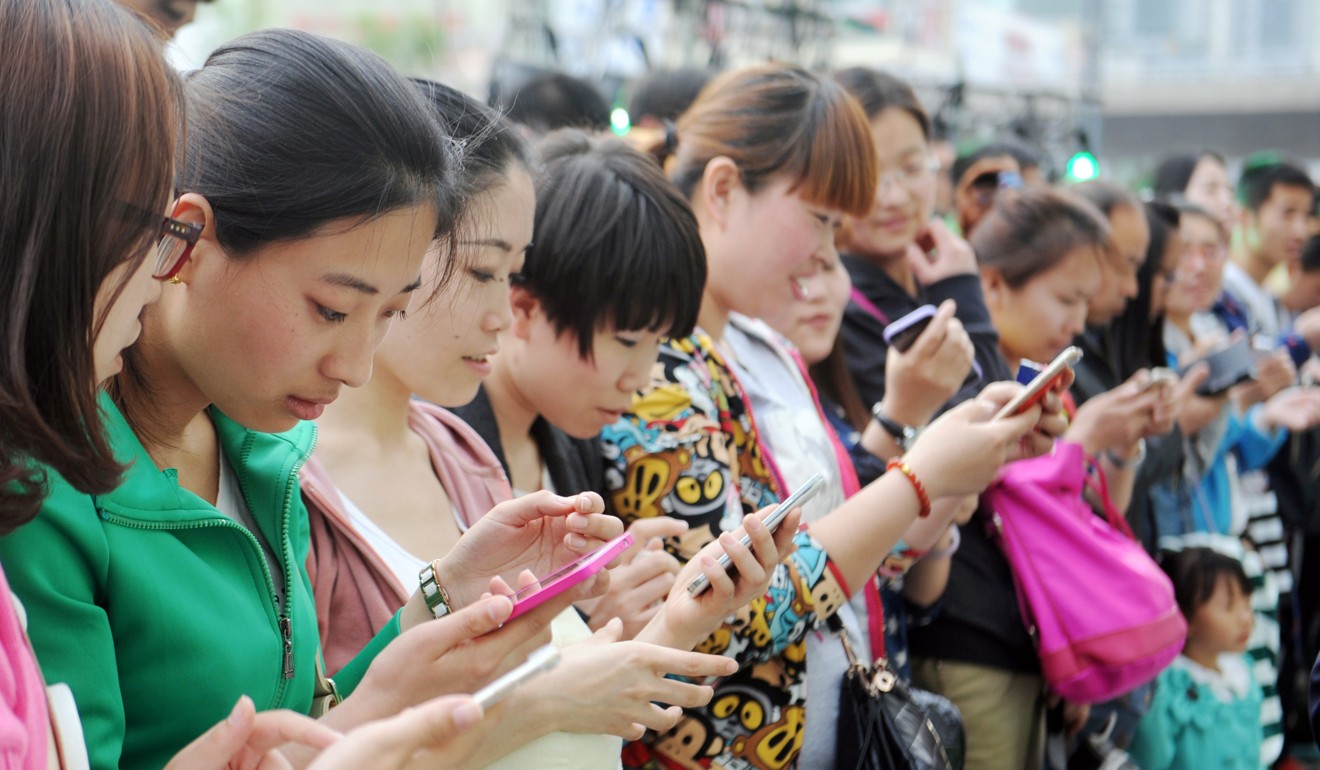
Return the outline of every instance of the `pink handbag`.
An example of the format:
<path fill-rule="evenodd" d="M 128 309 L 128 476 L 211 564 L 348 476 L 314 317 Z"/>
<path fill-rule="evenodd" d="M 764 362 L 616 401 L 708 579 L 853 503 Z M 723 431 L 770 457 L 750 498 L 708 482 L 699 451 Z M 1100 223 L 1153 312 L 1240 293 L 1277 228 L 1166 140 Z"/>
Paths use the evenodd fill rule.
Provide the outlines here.
<path fill-rule="evenodd" d="M 1106 507 L 1108 522 L 1096 515 L 1082 497 L 1087 481 L 1084 451 L 1078 443 L 1058 442 L 1052 455 L 1009 464 L 985 493 L 986 509 L 992 512 L 998 540 L 1012 568 L 1024 621 L 1035 639 L 1045 680 L 1054 692 L 1073 703 L 1094 703 L 1107 701 L 1155 678 L 1182 650 L 1187 626 L 1176 604 L 1171 582 L 1134 538 L 1124 518 L 1114 510 L 1103 484 L 1097 489 Z"/>

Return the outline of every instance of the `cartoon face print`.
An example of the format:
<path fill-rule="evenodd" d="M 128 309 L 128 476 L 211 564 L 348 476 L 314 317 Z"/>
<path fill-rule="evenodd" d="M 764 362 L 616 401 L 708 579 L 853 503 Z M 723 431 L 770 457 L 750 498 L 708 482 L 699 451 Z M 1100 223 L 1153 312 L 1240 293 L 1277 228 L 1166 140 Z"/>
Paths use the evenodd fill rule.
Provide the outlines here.
<path fill-rule="evenodd" d="M 843 590 L 837 581 L 833 579 L 832 575 L 827 575 L 812 588 L 811 593 L 814 614 L 819 618 L 824 619 L 834 614 L 847 600 Z"/>
<path fill-rule="evenodd" d="M 670 498 L 673 504 L 674 514 L 683 518 L 704 521 L 722 512 L 726 504 L 726 496 L 730 486 L 726 469 L 712 460 L 701 458 L 694 458 L 686 473 L 677 479 L 673 487 L 674 494 Z"/>
<path fill-rule="evenodd" d="M 672 455 L 667 453 L 649 454 L 641 447 L 631 447 L 625 454 L 627 467 L 623 486 L 612 494 L 612 501 L 619 516 L 626 522 L 666 515 L 659 501 L 671 490 L 679 465 L 686 461 L 687 453 L 682 452 Z"/>
<path fill-rule="evenodd" d="M 708 765 L 702 762 L 719 755 L 723 750 L 724 742 L 702 715 L 690 710 L 673 728 L 657 738 L 653 746 L 656 751 L 672 763 L 686 770 L 700 770 Z"/>
<path fill-rule="evenodd" d="M 805 710 L 802 706 L 790 706 L 785 709 L 780 723 L 768 727 L 761 731 L 756 732 L 746 739 L 745 743 L 738 755 L 749 758 L 756 767 L 772 770 L 783 770 L 800 753 L 804 738 Z"/>
<path fill-rule="evenodd" d="M 735 745 L 744 736 L 762 728 L 771 722 L 778 710 L 769 695 L 767 686 L 755 679 L 737 685 L 722 687 L 708 707 L 708 711 L 714 720 L 714 727 L 718 734 L 728 737 Z"/>

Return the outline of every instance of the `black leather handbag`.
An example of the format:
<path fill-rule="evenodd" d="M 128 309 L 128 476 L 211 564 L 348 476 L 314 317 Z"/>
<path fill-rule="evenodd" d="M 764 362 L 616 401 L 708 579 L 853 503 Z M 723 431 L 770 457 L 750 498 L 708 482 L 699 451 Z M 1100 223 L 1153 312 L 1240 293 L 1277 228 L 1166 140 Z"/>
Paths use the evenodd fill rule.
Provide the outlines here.
<path fill-rule="evenodd" d="M 836 763 L 837 770 L 962 770 L 963 725 L 956 707 L 940 695 L 910 688 L 892 671 L 883 657 L 869 665 L 857 658 L 841 621 L 835 614 L 826 623 L 843 645 L 849 663 L 840 692 Z M 946 741 L 957 746 L 955 763 L 946 747 Z M 937 711 L 943 724 L 938 729 L 932 715 Z"/>

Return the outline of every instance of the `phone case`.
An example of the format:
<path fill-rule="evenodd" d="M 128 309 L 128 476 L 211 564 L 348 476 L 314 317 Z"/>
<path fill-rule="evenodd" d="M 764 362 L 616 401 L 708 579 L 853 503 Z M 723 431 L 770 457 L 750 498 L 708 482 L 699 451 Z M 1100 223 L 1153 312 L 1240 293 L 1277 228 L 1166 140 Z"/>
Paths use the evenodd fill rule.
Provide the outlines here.
<path fill-rule="evenodd" d="M 604 569 L 608 564 L 633 545 L 634 541 L 630 533 L 626 533 L 606 544 L 592 553 L 584 556 L 555 571 L 541 580 L 539 589 L 534 587 L 513 594 L 514 606 L 508 621 L 528 612 L 575 586 Z"/>
<path fill-rule="evenodd" d="M 996 420 L 1019 414 L 1028 409 L 1044 398 L 1062 376 L 1082 358 L 1082 350 L 1075 346 L 1070 346 L 1063 351 L 1042 371 L 1034 377 L 1022 394 L 1008 403 L 994 418 Z"/>
<path fill-rule="evenodd" d="M 938 309 L 933 305 L 924 305 L 896 320 L 886 326 L 882 336 L 887 346 L 896 346 L 895 340 L 909 330 L 914 330 L 913 339 L 921 333 L 916 329 L 919 325 L 922 331 L 935 315 Z M 900 347 L 901 352 L 912 344 L 908 342 L 906 346 Z"/>

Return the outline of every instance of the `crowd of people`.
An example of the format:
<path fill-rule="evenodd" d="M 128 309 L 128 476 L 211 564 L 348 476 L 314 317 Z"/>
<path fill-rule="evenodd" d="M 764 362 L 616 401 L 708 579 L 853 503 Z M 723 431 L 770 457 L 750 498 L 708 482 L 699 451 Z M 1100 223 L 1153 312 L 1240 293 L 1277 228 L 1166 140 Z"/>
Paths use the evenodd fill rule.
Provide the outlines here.
<path fill-rule="evenodd" d="M 1303 682 L 1319 646 L 1320 474 L 1320 215 L 1315 184 L 1302 168 L 1272 153 L 1249 160 L 1235 184 L 1225 159 L 1210 150 L 1160 163 L 1150 200 L 1108 181 L 1053 185 L 1020 142 L 993 143 L 944 162 L 928 115 L 906 82 L 868 67 L 820 74 L 784 64 L 658 74 L 638 88 L 628 139 L 605 133 L 589 86 L 555 75 L 486 105 L 443 83 L 405 77 L 364 49 L 295 30 L 263 30 L 223 44 L 195 72 L 174 72 L 161 48 L 195 4 L 83 0 L 0 0 L 0 576 L 0 765 L 9 768 L 509 768 L 807 770 L 854 767 L 864 747 L 844 728 L 850 658 L 881 660 L 935 715 L 949 768 L 1267 768 L 1309 739 Z M 1006 547 L 995 491 L 1044 467 L 1088 479 L 1072 501 L 1159 563 L 1179 630 L 1172 662 L 1102 699 L 1069 697 L 1043 667 L 1039 633 Z M 605 570 L 525 611 L 513 601 L 626 531 L 633 543 Z M 471 696 L 548 645 L 558 664 L 484 706 Z M 1010 410 L 1028 375 L 1074 345 L 1084 357 L 1037 400 Z M 772 529 L 762 519 L 816 475 L 820 490 Z M 926 325 L 900 344 L 890 325 L 916 310 Z M 1223 360 L 1235 353 L 1249 364 L 1225 376 Z"/>

